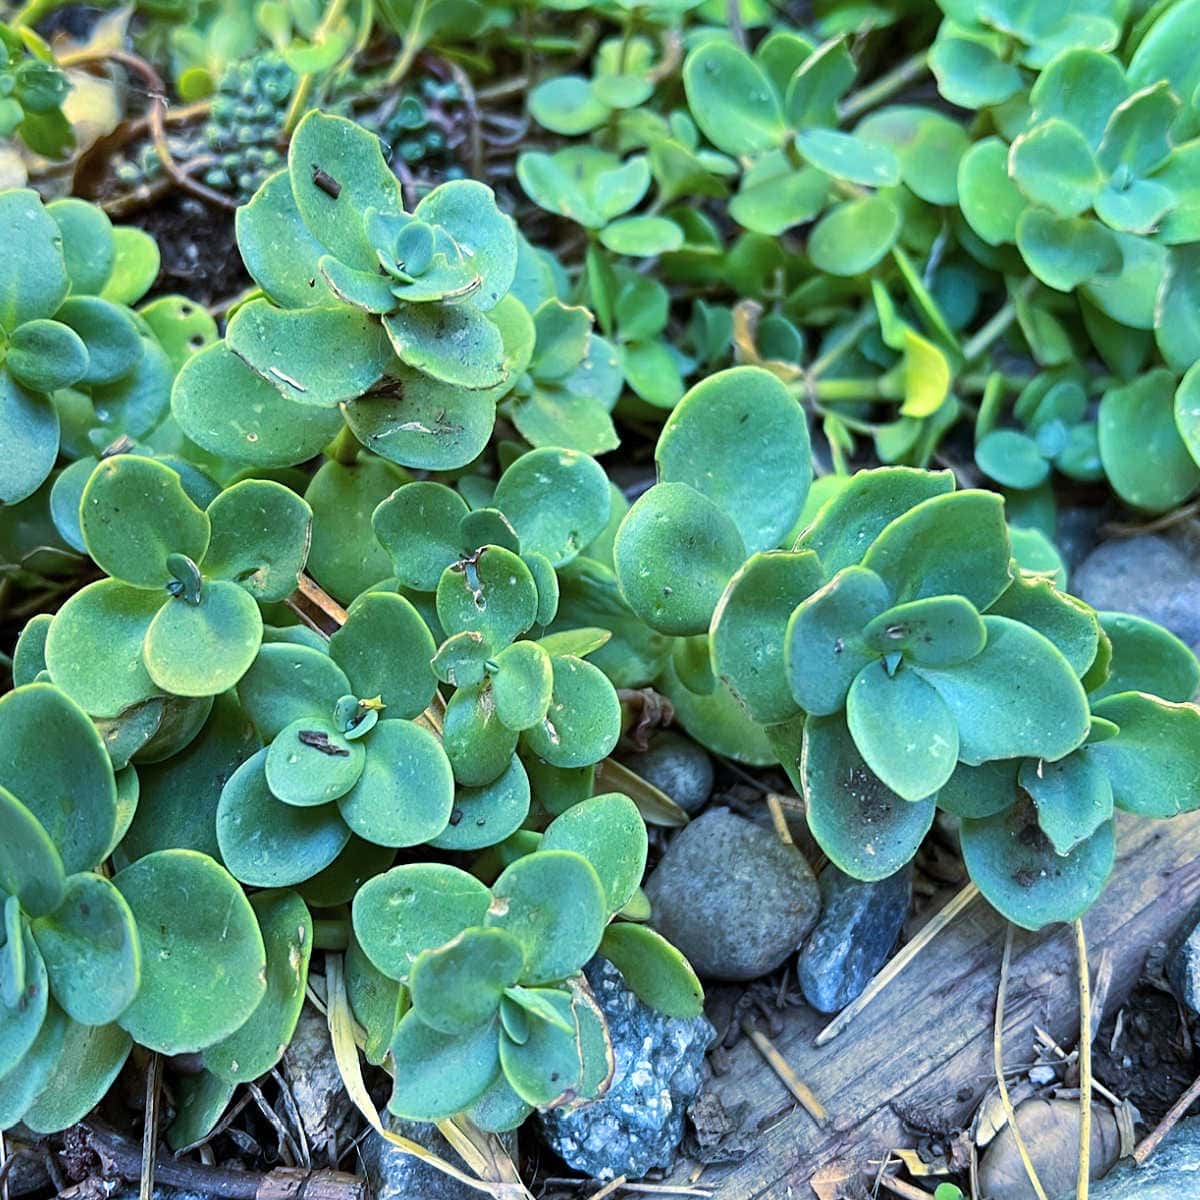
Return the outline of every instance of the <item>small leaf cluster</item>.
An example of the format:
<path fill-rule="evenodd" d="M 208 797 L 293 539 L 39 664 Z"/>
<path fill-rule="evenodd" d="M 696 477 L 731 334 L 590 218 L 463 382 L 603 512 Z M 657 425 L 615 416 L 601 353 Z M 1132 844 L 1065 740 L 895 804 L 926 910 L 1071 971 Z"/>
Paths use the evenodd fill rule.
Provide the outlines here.
<path fill-rule="evenodd" d="M 0 24 L 0 138 L 19 138 L 32 153 L 53 159 L 62 158 L 74 147 L 75 139 L 70 124 L 62 110 L 62 103 L 71 87 L 66 75 L 59 69 L 49 48 L 31 29 Z"/>
<path fill-rule="evenodd" d="M 254 1073 L 273 1066 L 298 1017 L 312 933 L 307 911 L 295 896 L 286 918 L 295 951 L 292 973 L 302 979 L 275 1034 L 246 1027 L 278 1006 L 275 995 L 268 1000 L 266 936 L 272 932 L 265 916 L 281 903 L 281 894 L 262 893 L 251 903 L 228 873 L 210 856 L 179 848 L 146 855 L 108 877 L 99 870 L 125 836 L 138 804 L 138 775 L 128 764 L 116 771 L 102 733 L 64 692 L 46 682 L 30 682 L 0 698 L 0 728 L 6 749 L 0 769 L 0 820 L 6 833 L 0 863 L 3 927 L 0 942 L 0 1129 L 22 1122 L 37 1133 L 55 1132 L 79 1120 L 104 1097 L 136 1042 L 164 1054 L 203 1051 L 236 1036 L 268 1058 Z"/>
<path fill-rule="evenodd" d="M 1148 621 L 1096 611 L 1059 590 L 1051 576 L 1024 570 L 1016 562 L 999 494 L 956 487 L 952 474 L 889 467 L 841 478 L 807 515 L 807 432 L 784 385 L 760 368 L 743 367 L 714 375 L 688 393 L 667 422 L 656 451 L 659 481 L 623 516 L 613 549 L 622 596 L 647 625 L 681 639 L 673 653 L 671 697 L 684 717 L 704 729 L 703 700 L 724 686 L 805 796 L 809 828 L 829 858 L 858 879 L 883 879 L 912 858 L 940 808 L 960 818 L 966 865 L 985 896 L 1011 920 L 1030 928 L 1075 918 L 1096 899 L 1113 865 L 1113 808 L 1161 815 L 1200 803 L 1186 780 L 1200 753 L 1200 710 L 1188 703 L 1200 682 L 1200 665 L 1182 642 Z M 770 486 L 755 486 L 737 441 L 744 436 L 772 449 Z"/>
<path fill-rule="evenodd" d="M 606 927 L 621 942 L 620 930 L 636 930 L 631 954 L 674 984 L 672 998 L 659 1002 L 680 1014 L 696 1012 L 700 988 L 681 957 L 648 928 L 608 924 L 635 895 L 647 858 L 646 833 L 635 805 L 615 792 L 584 799 L 550 822 L 488 885 L 475 876 L 447 864 L 404 864 L 373 878 L 358 891 L 353 908 L 354 935 L 370 968 L 391 983 L 386 1022 L 370 1033 L 386 1038 L 396 1075 L 389 1109 L 408 1119 L 435 1120 L 463 1111 L 484 1130 L 511 1130 L 535 1109 L 584 1103 L 606 1090 L 615 1065 L 606 1025 L 580 969 L 598 951 L 605 952 Z"/>

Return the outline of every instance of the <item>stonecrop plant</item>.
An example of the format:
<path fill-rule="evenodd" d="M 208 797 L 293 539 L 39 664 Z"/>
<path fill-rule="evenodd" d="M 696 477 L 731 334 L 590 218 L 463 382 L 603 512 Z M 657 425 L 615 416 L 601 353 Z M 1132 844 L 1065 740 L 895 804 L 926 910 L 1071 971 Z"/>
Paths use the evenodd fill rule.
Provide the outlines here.
<path fill-rule="evenodd" d="M 161 170 L 134 192 L 185 182 L 228 221 L 248 277 L 202 303 L 155 289 L 163 259 L 149 233 L 111 221 L 132 194 L 63 195 L 105 155 L 93 145 L 48 175 L 37 164 L 71 150 L 65 76 L 29 24 L 58 2 L 33 0 L 0 33 L 0 127 L 35 187 L 0 189 L 0 623 L 13 689 L 0 698 L 0 1129 L 65 1130 L 102 1100 L 136 1047 L 190 1063 L 172 1082 L 171 1146 L 194 1146 L 218 1126 L 237 1089 L 278 1065 L 310 995 L 325 1008 L 347 1090 L 376 1122 L 356 1055 L 390 1075 L 393 1115 L 495 1133 L 604 1095 L 615 1068 L 610 1035 L 584 966 L 608 958 L 640 1000 L 673 1017 L 702 1012 L 700 981 L 656 928 L 643 883 L 652 825 L 684 826 L 685 811 L 625 765 L 630 739 L 671 718 L 714 756 L 787 772 L 821 851 L 852 878 L 880 881 L 910 862 L 938 817 L 958 833 L 968 874 L 999 913 L 1029 930 L 1076 919 L 1098 898 L 1114 865 L 1116 813 L 1163 818 L 1200 807 L 1200 664 L 1183 641 L 1142 617 L 1093 609 L 1073 596 L 1055 539 L 1057 495 L 1083 496 L 1173 525 L 1200 493 L 1200 59 L 1200 0 L 809 5 L 803 28 L 769 5 L 690 1 L 321 5 L 196 0 L 186 29 L 161 5 L 143 5 L 129 43 L 170 66 L 169 145 L 141 138 Z M 482 79 L 529 43 L 518 88 Z M 113 66 L 94 47 L 62 59 L 75 72 Z M 167 170 L 189 135 L 201 152 Z"/>
<path fill-rule="evenodd" d="M 1003 915 L 1028 929 L 1076 918 L 1095 900 L 1114 866 L 1113 809 L 1164 817 L 1200 803 L 1192 782 L 1200 759 L 1200 710 L 1189 703 L 1200 682 L 1196 656 L 1174 636 L 1141 618 L 1098 612 L 1058 589 L 1052 577 L 1016 563 L 999 494 L 956 487 L 953 474 L 892 466 L 841 477 L 809 520 L 800 522 L 810 479 L 807 430 L 789 389 L 767 372 L 749 366 L 714 375 L 687 393 L 665 425 L 656 450 L 658 481 L 624 516 L 613 544 L 617 577 L 630 608 L 654 629 L 678 637 L 670 696 L 701 741 L 731 707 L 714 703 L 723 693 L 741 707 L 753 738 L 782 764 L 805 799 L 809 829 L 832 861 L 854 878 L 881 880 L 911 860 L 940 808 L 960 819 L 963 854 L 973 881 Z"/>

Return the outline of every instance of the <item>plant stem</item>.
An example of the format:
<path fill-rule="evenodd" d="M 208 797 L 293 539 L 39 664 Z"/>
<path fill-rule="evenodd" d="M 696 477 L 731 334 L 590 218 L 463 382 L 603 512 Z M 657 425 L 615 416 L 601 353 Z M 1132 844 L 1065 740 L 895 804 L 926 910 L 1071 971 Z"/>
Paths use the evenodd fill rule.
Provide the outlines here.
<path fill-rule="evenodd" d="M 409 26 L 404 36 L 401 55 L 386 77 L 386 86 L 395 87 L 403 80 L 424 43 L 420 40 L 421 26 L 425 18 L 429 5 L 429 0 L 417 0 Z"/>
<path fill-rule="evenodd" d="M 871 83 L 848 96 L 839 106 L 838 115 L 842 121 L 847 121 L 874 107 L 897 92 L 924 72 L 928 65 L 928 50 L 923 50 L 916 53 Z"/>
<path fill-rule="evenodd" d="M 1086 938 L 1082 920 L 1076 919 L 1074 923 L 1076 937 L 1080 1010 L 1079 1060 L 1080 1080 L 1080 1113 L 1079 1158 L 1076 1188 L 1076 1200 L 1088 1200 L 1090 1168 L 1090 1152 L 1092 1121 L 1092 1074 L 1091 1047 L 1092 1039 L 1090 986 Z"/>
<path fill-rule="evenodd" d="M 353 466 L 357 461 L 361 445 L 347 424 L 343 426 L 339 433 L 324 451 L 326 457 L 345 466 Z"/>
<path fill-rule="evenodd" d="M 632 41 L 636 30 L 636 18 L 634 10 L 627 10 L 624 28 L 619 54 L 618 75 L 624 75 L 627 70 Z"/>
<path fill-rule="evenodd" d="M 966 365 L 983 355 L 990 346 L 1009 328 L 1016 318 L 1016 301 L 1028 298 L 1036 286 L 1037 280 L 1030 275 L 1020 286 L 1017 291 L 980 329 L 963 347 L 963 354 Z"/>
<path fill-rule="evenodd" d="M 347 948 L 349 941 L 349 922 L 344 919 L 316 919 L 313 924 L 313 948 L 322 950 L 340 952 Z"/>
<path fill-rule="evenodd" d="M 840 337 L 813 362 L 806 375 L 812 380 L 816 380 L 826 371 L 847 351 L 852 348 L 859 336 L 875 322 L 875 313 L 872 306 L 866 305 L 849 325 L 845 327 Z"/>
<path fill-rule="evenodd" d="M 26 4 L 11 18 L 10 23 L 13 27 L 31 27 L 39 21 L 65 4 L 68 0 L 27 0 Z"/>
<path fill-rule="evenodd" d="M 303 115 L 315 81 L 315 75 L 307 73 L 300 76 L 293 91 L 281 130 L 281 135 L 285 140 L 290 135 Z M 313 42 L 319 44 L 345 12 L 349 0 L 331 0 L 313 36 Z"/>
<path fill-rule="evenodd" d="M 1031 1184 L 1039 1200 L 1049 1200 L 1038 1176 L 1018 1124 L 1007 1086 L 1003 1065 L 1003 1029 L 1005 1001 L 1013 940 L 1013 926 L 1007 924 L 996 1004 L 993 1037 L 993 1060 L 997 1086 L 1008 1124 L 1012 1131 L 1015 1144 Z"/>

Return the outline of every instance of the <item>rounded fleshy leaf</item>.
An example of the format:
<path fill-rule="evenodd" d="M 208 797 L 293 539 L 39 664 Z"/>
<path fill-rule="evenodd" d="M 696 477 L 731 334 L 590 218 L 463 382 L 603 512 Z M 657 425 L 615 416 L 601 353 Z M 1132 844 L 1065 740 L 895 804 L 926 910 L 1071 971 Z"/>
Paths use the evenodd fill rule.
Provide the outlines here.
<path fill-rule="evenodd" d="M 531 794 L 529 777 L 519 758 L 514 754 L 507 770 L 490 783 L 478 788 L 457 787 L 447 827 L 429 843 L 436 848 L 454 851 L 478 850 L 500 843 L 519 829 L 529 813 Z"/>
<path fill-rule="evenodd" d="M 63 255 L 74 295 L 97 295 L 110 277 L 115 261 L 116 253 L 113 225 L 104 210 L 74 196 L 57 200 L 46 206 L 46 211 L 54 220 L 61 231 Z"/>
<path fill-rule="evenodd" d="M 815 553 L 763 552 L 752 555 L 731 579 L 713 614 L 710 650 L 713 667 L 739 699 L 753 719 L 763 724 L 771 724 L 790 719 L 799 710 L 790 689 L 784 658 L 787 622 L 796 606 L 820 587 L 824 575 Z"/>
<path fill-rule="evenodd" d="M 988 818 L 962 821 L 960 835 L 966 868 L 988 902 L 1010 921 L 1026 929 L 1037 930 L 1051 923 L 1074 921 L 1096 900 L 1111 872 L 1116 852 L 1112 822 L 1107 822 L 1066 856 L 1059 855 L 1038 827 L 1036 807 L 1025 802 Z"/>
<path fill-rule="evenodd" d="M 106 1095 L 128 1057 L 132 1044 L 129 1034 L 116 1025 L 87 1026 L 65 1018 L 67 1025 L 57 1063 L 71 1065 L 69 1070 L 52 1070 L 46 1085 L 22 1117 L 22 1122 L 30 1129 L 43 1134 L 61 1131 L 81 1121 Z"/>
<path fill-rule="evenodd" d="M 49 835 L 33 814 L 6 788 L 0 786 L 0 815 L 6 835 L 0 849 L 0 891 L 11 897 L 17 897 L 26 913 L 35 917 L 55 909 L 61 901 L 66 884 L 61 857 Z"/>
<path fill-rule="evenodd" d="M 133 915 L 121 894 L 108 879 L 96 874 L 78 873 L 68 878 L 63 899 L 54 910 L 32 922 L 32 932 L 43 957 L 53 997 L 69 1017 L 86 1025 L 102 1025 L 116 1020 L 134 999 L 141 981 L 141 951 Z"/>
<path fill-rule="evenodd" d="M 127 309 L 93 296 L 72 296 L 62 303 L 54 318 L 74 330 L 87 347 L 88 357 L 86 369 L 80 379 L 87 385 L 100 385 L 113 383 L 132 370 L 142 356 L 143 349 L 137 325 Z"/>
<path fill-rule="evenodd" d="M 910 802 L 932 797 L 954 771 L 958 755 L 958 732 L 954 715 L 935 689 L 915 673 L 902 667 L 891 674 L 882 660 L 867 665 L 856 677 L 846 697 L 846 722 L 856 746 L 868 766 L 888 788 Z"/>
<path fill-rule="evenodd" d="M 20 1000 L 16 1005 L 0 1004 L 0 1077 L 12 1070 L 34 1044 L 46 1015 L 49 998 L 47 974 L 43 960 L 29 927 L 22 928 L 23 962 L 23 986 Z"/>
<path fill-rule="evenodd" d="M 443 743 L 457 782 L 472 787 L 483 787 L 498 779 L 507 768 L 517 744 L 518 734 L 500 722 L 488 681 L 468 687 L 460 687 L 450 699 L 444 716 Z"/>
<path fill-rule="evenodd" d="M 514 862 L 503 871 L 492 887 L 493 900 L 486 916 L 486 925 L 503 929 L 514 936 L 525 950 L 526 966 L 521 982 L 532 985 L 556 982 L 578 971 L 596 953 L 608 914 L 605 889 L 592 865 L 580 855 L 566 850 L 539 851 Z"/>
<path fill-rule="evenodd" d="M 702 986 L 685 957 L 656 931 L 646 926 L 620 921 L 612 924 L 606 929 L 599 952 L 617 967 L 626 983 L 642 1002 L 671 1018 L 690 1019 L 702 1014 L 704 994 Z"/>
<path fill-rule="evenodd" d="M 273 1068 L 291 1039 L 304 1001 L 309 961 L 313 946 L 313 923 L 307 907 L 296 893 L 289 891 L 269 891 L 256 894 L 250 902 L 262 934 L 266 955 L 266 993 L 245 1023 L 229 1036 L 204 1050 L 204 1063 L 207 1070 L 230 1083 L 252 1081 Z"/>
<path fill-rule="evenodd" d="M 520 538 L 522 551 L 542 553 L 557 567 L 571 561 L 603 530 L 608 520 L 611 504 L 608 482 L 603 470 L 593 459 L 576 451 L 545 447 L 523 454 L 504 472 L 495 490 L 494 503 L 510 521 Z"/>
<path fill-rule="evenodd" d="M 67 1029 L 71 1023 L 57 1006 L 50 1002 L 35 1041 L 14 1067 L 0 1077 L 0 1128 L 7 1130 L 16 1125 L 42 1091 L 49 1085 L 61 1056 Z"/>
<path fill-rule="evenodd" d="M 551 1106 L 561 1097 L 579 1088 L 583 1069 L 579 1032 L 569 993 L 553 989 L 539 989 L 539 995 L 556 1020 L 549 1020 L 535 1014 L 528 1024 L 528 1036 L 519 1043 L 506 1034 L 500 1037 L 499 1050 L 504 1076 L 517 1095 L 533 1106 Z"/>
<path fill-rule="evenodd" d="M 470 510 L 465 501 L 451 488 L 439 483 L 419 481 L 403 485 L 376 508 L 371 519 L 376 536 L 391 557 L 394 573 L 403 585 L 425 591 L 435 591 L 445 569 L 461 558 L 465 549 L 458 529 Z"/>
<path fill-rule="evenodd" d="M 540 850 L 568 850 L 580 854 L 593 866 L 605 889 L 610 913 L 617 913 L 628 903 L 641 883 L 647 856 L 647 836 L 645 826 L 635 803 L 621 793 L 608 793 L 592 797 L 570 808 L 554 819 L 546 829 Z"/>
<path fill-rule="evenodd" d="M 237 357 L 223 340 L 193 355 L 179 372 L 172 394 L 172 412 L 189 439 L 208 452 L 253 467 L 287 467 L 309 460 L 331 441 L 343 424 L 340 412 L 291 401 Z"/>
<path fill-rule="evenodd" d="M 168 1055 L 204 1049 L 243 1024 L 265 994 L 266 957 L 262 937 L 251 906 L 234 878 L 210 857 L 191 851 L 171 850 L 147 855 L 115 875 L 113 882 L 133 911 L 142 950 L 142 980 L 137 995 L 118 1023 L 141 1044 Z"/>
<path fill-rule="evenodd" d="M 30 391 L 21 385 L 6 368 L 0 366 L 0 443 L 5 449 L 5 471 L 0 477 L 0 503 L 14 505 L 34 494 L 50 474 L 58 454 L 60 442 L 60 422 L 58 410 L 48 397 Z M 0 305 L 4 297 L 0 291 Z"/>
<path fill-rule="evenodd" d="M 299 719 L 312 716 L 331 717 L 338 700 L 351 692 L 350 684 L 341 668 L 327 655 L 308 646 L 283 643 L 262 645 L 251 668 L 238 681 L 238 697 L 265 742 L 271 740 L 283 729 Z"/>
<path fill-rule="evenodd" d="M 544 761 L 558 768 L 584 767 L 605 758 L 615 746 L 620 735 L 621 722 L 619 701 L 609 678 L 591 662 L 569 656 L 553 658 L 553 687 L 551 703 L 545 718 L 522 735 L 529 748 Z"/>
<path fill-rule="evenodd" d="M 1103 765 L 1085 748 L 1054 763 L 1026 759 L 1020 767 L 1019 784 L 1033 799 L 1037 809 L 1038 826 L 1059 856 L 1066 856 L 1113 817 L 1113 790 Z"/>
<path fill-rule="evenodd" d="M 505 648 L 495 656 L 496 669 L 491 680 L 492 700 L 501 723 L 511 730 L 520 731 L 530 728 L 545 718 L 551 702 L 553 687 L 553 671 L 550 654 L 535 641 L 519 641 Z"/>
<path fill-rule="evenodd" d="M 868 271 L 884 257 L 896 242 L 901 226 L 900 212 L 890 199 L 882 195 L 872 195 L 841 203 L 827 212 L 812 230 L 808 240 L 808 253 L 814 265 L 833 276 L 854 276 Z"/>
<path fill-rule="evenodd" d="M 288 159 L 289 178 L 296 208 L 312 236 L 347 265 L 363 270 L 374 270 L 377 266 L 376 255 L 365 230 L 363 215 L 368 207 L 387 212 L 404 211 L 398 181 L 385 162 L 379 138 L 347 119 L 313 110 L 297 125 L 290 143 Z"/>
<path fill-rule="evenodd" d="M 421 1021 L 414 1009 L 399 1022 L 391 1046 L 391 1054 L 395 1070 L 393 1091 L 387 1107 L 393 1114 L 410 1120 L 431 1121 L 447 1118 L 466 1108 L 481 1096 L 493 1081 L 499 1069 L 499 1049 L 496 1029 L 490 1022 L 461 1036 L 448 1035 L 435 1030 Z"/>
<path fill-rule="evenodd" d="M 137 302 L 150 288 L 158 276 L 161 264 L 161 256 L 154 238 L 141 229 L 130 226 L 119 226 L 112 229 L 115 253 L 112 269 L 100 290 L 100 297 L 116 304 L 131 305 Z"/>
<path fill-rule="evenodd" d="M 10 247 L 20 247 L 20 254 L 9 253 L 0 269 L 0 326 L 11 332 L 29 320 L 53 317 L 68 293 L 70 282 L 63 253 L 61 230 L 32 189 L 11 189 L 0 194 L 0 241 Z"/>
<path fill-rule="evenodd" d="M 436 599 L 438 618 L 448 635 L 469 630 L 480 632 L 493 652 L 497 652 L 529 629 L 535 623 L 538 607 L 537 589 L 528 567 L 512 552 L 498 546 L 488 546 L 472 557 L 453 564 L 444 571 L 438 584 Z"/>
<path fill-rule="evenodd" d="M 446 751 L 432 733 L 408 720 L 381 721 L 367 738 L 365 767 L 355 786 L 338 800 L 338 807 L 346 824 L 359 836 L 375 844 L 396 847 L 418 845 L 440 835 L 449 820 L 453 803 L 453 775 Z"/>
<path fill-rule="evenodd" d="M 836 866 L 853 878 L 870 881 L 886 878 L 910 861 L 931 827 L 935 813 L 935 797 L 913 802 L 902 799 L 869 769 L 855 745 L 843 717 L 809 717 L 805 723 L 800 768 L 807 805 L 809 827 L 816 841 Z"/>
<path fill-rule="evenodd" d="M 262 618 L 254 598 L 238 584 L 217 579 L 204 583 L 198 603 L 194 604 L 182 597 L 171 598 L 163 605 L 148 627 L 143 655 L 150 677 L 164 690 L 179 696 L 212 696 L 233 687 L 250 668 L 262 642 Z"/>
<path fill-rule="evenodd" d="M 482 925 L 492 901 L 491 891 L 470 873 L 441 863 L 416 863 L 396 867 L 366 882 L 354 898 L 352 913 L 355 938 L 374 966 L 387 977 L 404 983 L 414 961 L 423 951 L 445 945 L 469 928 Z"/>
<path fill-rule="evenodd" d="M 989 640 L 981 653 L 967 662 L 944 668 L 913 666 L 913 670 L 935 687 L 954 715 L 959 733 L 959 756 L 973 766 L 994 759 L 1037 757 L 1055 761 L 1084 743 L 1089 727 L 1086 695 L 1068 661 L 1047 638 L 1029 627 L 1005 617 L 984 616 Z"/>
<path fill-rule="evenodd" d="M 396 593 L 375 592 L 364 594 L 351 605 L 347 619 L 330 639 L 329 654 L 342 669 L 350 682 L 352 694 L 364 699 L 379 699 L 382 704 L 381 719 L 416 717 L 431 703 L 437 682 L 430 666 L 436 647 L 427 625 L 410 602 Z"/>
<path fill-rule="evenodd" d="M 986 640 L 986 629 L 977 610 L 962 596 L 946 595 L 913 601 L 890 608 L 869 622 L 862 631 L 864 640 L 882 655 L 900 652 L 913 663 L 934 666 L 950 665 L 968 660 L 983 650 Z"/>
<path fill-rule="evenodd" d="M 89 359 L 87 347 L 75 331 L 61 322 L 45 319 L 26 322 L 13 332 L 9 340 L 6 367 L 24 387 L 36 392 L 48 393 L 75 383 L 85 375 Z"/>
<path fill-rule="evenodd" d="M 716 373 L 690 389 L 671 413 L 660 435 L 655 454 L 661 482 L 688 484 L 720 508 L 735 524 L 749 553 L 778 547 L 799 518 L 811 481 L 810 441 L 803 409 L 776 376 L 760 368 L 747 366 Z"/>
<path fill-rule="evenodd" d="M 958 166 L 957 191 L 962 213 L 972 230 L 989 245 L 996 246 L 1016 241 L 1017 222 L 1027 203 L 1008 173 L 1008 147 L 999 137 L 988 137 L 974 143 L 962 158 Z"/>
<path fill-rule="evenodd" d="M 975 819 L 991 816 L 1012 806 L 1019 799 L 1018 774 L 1023 760 L 994 760 L 974 767 L 961 762 L 937 794 L 938 807 L 955 816 Z"/>
<path fill-rule="evenodd" d="M 313 716 L 299 719 L 288 726 L 274 738 L 268 750 L 264 768 L 267 785 L 273 795 L 284 803 L 300 807 L 311 807 L 332 802 L 347 793 L 361 777 L 366 761 L 366 752 L 362 740 L 347 740 L 334 721 L 328 717 Z"/>
<path fill-rule="evenodd" d="M 154 460 L 125 453 L 100 461 L 83 491 L 80 513 L 82 534 L 89 554 L 106 573 L 136 587 L 162 588 L 175 577 L 166 560 L 175 553 L 200 562 L 209 544 L 210 524 L 207 515 L 188 498 L 176 471 Z"/>
<path fill-rule="evenodd" d="M 1192 650 L 1176 636 L 1153 622 L 1131 614 L 1102 612 L 1098 614 L 1100 625 L 1110 641 L 1112 655 L 1108 674 L 1103 683 L 1089 689 L 1089 698 L 1092 703 L 1119 692 L 1134 691 L 1144 692 L 1171 702 L 1183 703 L 1193 699 L 1200 685 L 1200 664 Z"/>
<path fill-rule="evenodd" d="M 683 80 L 691 113 L 709 141 L 725 153 L 738 156 L 759 154 L 782 143 L 787 130 L 778 94 L 757 62 L 730 42 L 712 39 L 692 51 L 685 62 Z"/>
<path fill-rule="evenodd" d="M 350 832 L 333 805 L 298 807 L 282 803 L 270 792 L 264 771 L 268 750 L 263 748 L 242 764 L 223 787 L 216 814 L 216 833 L 222 859 L 238 881 L 255 887 L 282 887 L 294 885 L 312 877 L 333 862 L 349 840 Z"/>
<path fill-rule="evenodd" d="M 622 594 L 636 614 L 651 627 L 666 634 L 691 635 L 707 631 L 714 610 L 728 582 L 747 557 L 737 526 L 723 511 L 689 485 L 682 483 L 658 483 L 640 497 L 623 519 L 614 544 L 614 560 Z"/>
<path fill-rule="evenodd" d="M 116 787 L 111 764 L 98 731 L 83 711 L 60 690 L 45 683 L 32 683 L 0 697 L 0 786 L 8 789 L 44 828 L 58 851 L 67 875 L 94 868 L 109 851 L 116 823 Z"/>
<path fill-rule="evenodd" d="M 1137 692 L 1128 692 L 1107 697 L 1094 705 L 1095 716 L 1115 723 L 1120 728 L 1116 735 L 1088 747 L 1088 753 L 1106 772 L 1112 786 L 1114 801 L 1120 809 L 1152 817 L 1168 817 L 1198 806 L 1193 783 L 1199 759 L 1200 710 L 1189 704 L 1174 704 Z"/>
<path fill-rule="evenodd" d="M 295 589 L 306 560 L 311 533 L 312 512 L 306 502 L 287 488 L 270 480 L 246 479 L 223 491 L 206 509 L 211 525 L 211 537 L 201 568 L 207 578 L 236 582 L 257 600 L 265 603 L 284 600 Z"/>
<path fill-rule="evenodd" d="M 525 963 L 524 953 L 520 942 L 510 934 L 495 928 L 468 928 L 447 945 L 423 951 L 413 962 L 408 981 L 413 1010 L 431 1028 L 452 1035 L 462 1035 L 494 1019 L 504 992 L 520 979 Z"/>

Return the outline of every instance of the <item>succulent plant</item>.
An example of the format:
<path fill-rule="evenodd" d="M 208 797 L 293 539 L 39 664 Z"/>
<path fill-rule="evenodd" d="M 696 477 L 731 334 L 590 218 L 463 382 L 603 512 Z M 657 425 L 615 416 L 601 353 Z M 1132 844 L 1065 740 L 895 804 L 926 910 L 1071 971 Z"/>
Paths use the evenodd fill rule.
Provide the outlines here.
<path fill-rule="evenodd" d="M 911 859 L 940 807 L 961 818 L 964 858 L 983 894 L 1012 921 L 1031 928 L 1076 917 L 1096 899 L 1113 865 L 1113 806 L 1141 812 L 1160 795 L 1171 812 L 1200 802 L 1184 779 L 1200 751 L 1200 710 L 1187 703 L 1200 683 L 1200 665 L 1178 639 L 1146 621 L 1093 611 L 1042 576 L 1016 566 L 1000 495 L 956 487 L 951 474 L 886 467 L 845 478 L 807 523 L 796 523 L 808 489 L 806 432 L 782 383 L 758 368 L 737 368 L 712 377 L 688 393 L 666 423 L 656 454 L 660 480 L 625 514 L 614 547 L 622 594 L 639 617 L 662 632 L 697 641 L 698 669 L 688 651 L 673 656 L 682 689 L 702 696 L 726 687 L 804 794 L 810 830 L 833 862 L 855 878 L 882 879 Z M 743 437 L 772 447 L 771 486 L 757 486 L 738 444 Z"/>
<path fill-rule="evenodd" d="M 20 137 L 31 152 L 50 158 L 62 158 L 75 144 L 74 132 L 61 107 L 70 87 L 67 77 L 57 66 L 49 46 L 31 29 L 0 24 L 0 138 Z"/>

